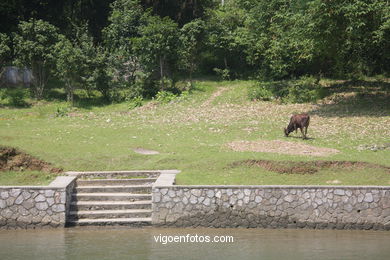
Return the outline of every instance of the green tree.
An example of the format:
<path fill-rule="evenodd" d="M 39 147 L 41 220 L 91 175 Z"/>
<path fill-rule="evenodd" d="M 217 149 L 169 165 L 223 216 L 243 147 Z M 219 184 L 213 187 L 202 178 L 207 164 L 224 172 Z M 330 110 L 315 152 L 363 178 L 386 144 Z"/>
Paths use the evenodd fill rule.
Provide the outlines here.
<path fill-rule="evenodd" d="M 17 66 L 31 68 L 33 77 L 33 83 L 32 92 L 37 99 L 42 99 L 45 87 L 55 67 L 55 46 L 59 40 L 59 36 L 57 28 L 46 21 L 30 19 L 29 21 L 21 22 L 18 27 L 18 32 L 14 34 L 14 48 Z"/>
<path fill-rule="evenodd" d="M 135 50 L 135 46 L 134 42 L 137 37 L 140 37 L 139 32 L 139 27 L 141 23 L 141 18 L 148 15 L 148 12 L 145 13 L 141 5 L 139 0 L 116 0 L 111 6 L 112 10 L 108 19 L 110 23 L 107 27 L 103 29 L 103 34 L 104 46 L 107 51 L 103 53 L 101 52 L 100 58 L 106 61 L 106 68 L 105 77 L 102 70 L 100 70 L 100 76 L 105 79 L 109 79 L 106 86 L 100 84 L 99 88 L 104 92 L 103 95 L 109 98 L 111 92 L 112 96 L 121 89 L 130 89 L 134 96 L 140 95 L 138 87 L 135 83 L 140 71 L 140 64 Z"/>
<path fill-rule="evenodd" d="M 206 42 L 211 49 L 211 53 L 217 58 L 219 62 L 218 67 L 222 67 L 226 74 L 231 74 L 232 70 L 236 69 L 239 70 L 246 67 L 246 56 L 244 51 L 248 42 L 247 41 L 247 31 L 244 25 L 246 14 L 244 9 L 238 7 L 234 1 L 230 1 L 217 8 L 209 10 L 208 15 L 206 33 L 207 37 Z"/>
<path fill-rule="evenodd" d="M 178 38 L 179 34 L 178 25 L 169 18 L 167 17 L 161 18 L 158 16 L 150 16 L 148 15 L 143 18 L 144 23 L 139 28 L 139 30 L 141 37 L 135 39 L 137 55 L 140 61 L 142 69 L 146 72 L 150 74 L 154 73 L 158 69 L 161 85 L 161 89 L 165 89 L 164 77 L 172 78 L 172 72 L 176 70 L 178 59 Z M 169 69 L 171 73 L 168 73 Z"/>
<path fill-rule="evenodd" d="M 2 75 L 3 74 L 7 59 L 9 59 L 9 58 L 11 51 L 10 46 L 9 48 L 10 42 L 10 41 L 9 37 L 5 34 L 0 33 L 0 79 Z"/>
<path fill-rule="evenodd" d="M 189 80 L 192 87 L 192 75 L 195 71 L 199 63 L 199 56 L 201 49 L 203 45 L 203 38 L 205 27 L 205 22 L 199 19 L 196 19 L 184 25 L 180 30 L 180 67 L 184 68 L 189 74 Z"/>
<path fill-rule="evenodd" d="M 74 105 L 74 90 L 78 88 L 82 88 L 86 89 L 88 93 L 97 88 L 96 86 L 97 80 L 101 80 L 100 67 L 99 67 L 104 61 L 101 60 L 101 56 L 98 52 L 99 48 L 96 47 L 93 42 L 93 38 L 88 34 L 87 24 L 75 28 L 75 35 L 73 41 L 69 40 L 64 36 L 60 35 L 60 40 L 56 45 L 56 62 L 57 74 L 61 80 L 65 83 L 65 87 L 67 95 L 67 101 Z"/>

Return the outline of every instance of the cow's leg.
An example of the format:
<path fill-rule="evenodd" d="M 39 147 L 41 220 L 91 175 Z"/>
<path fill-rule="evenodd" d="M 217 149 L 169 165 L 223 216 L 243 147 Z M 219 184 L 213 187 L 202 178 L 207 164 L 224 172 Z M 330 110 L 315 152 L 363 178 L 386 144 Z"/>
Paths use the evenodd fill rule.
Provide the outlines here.
<path fill-rule="evenodd" d="M 305 139 L 306 139 L 306 136 L 303 128 L 300 128 L 302 134 L 302 138 Z"/>
<path fill-rule="evenodd" d="M 308 127 L 306 125 L 305 130 L 305 140 L 307 137 L 307 133 Z"/>

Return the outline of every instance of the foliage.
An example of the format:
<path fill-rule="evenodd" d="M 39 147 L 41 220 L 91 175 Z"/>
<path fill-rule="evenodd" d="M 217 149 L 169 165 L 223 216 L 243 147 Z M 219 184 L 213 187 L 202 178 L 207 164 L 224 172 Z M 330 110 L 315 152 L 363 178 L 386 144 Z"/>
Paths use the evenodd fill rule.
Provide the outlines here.
<path fill-rule="evenodd" d="M 98 49 L 94 46 L 92 38 L 88 35 L 87 26 L 85 25 L 75 28 L 75 38 L 72 42 L 63 36 L 61 36 L 59 41 L 56 46 L 56 58 L 57 74 L 65 84 L 67 95 L 67 101 L 73 104 L 74 100 L 74 90 L 77 88 L 84 88 L 89 92 L 96 87 L 95 83 L 97 82 L 94 80 L 100 76 L 99 71 L 96 70 L 98 59 L 102 57 L 96 53 Z"/>
<path fill-rule="evenodd" d="M 65 107 L 61 106 L 62 107 L 57 107 L 56 110 L 55 117 L 65 117 L 69 115 L 67 114 L 71 111 L 69 107 Z"/>
<path fill-rule="evenodd" d="M 35 98 L 40 99 L 43 97 L 43 93 L 48 80 L 52 73 L 55 67 L 55 54 L 56 50 L 55 45 L 58 43 L 59 39 L 58 29 L 54 26 L 42 20 L 29 19 L 29 21 L 21 22 L 18 27 L 18 32 L 14 34 L 14 48 L 17 66 L 31 68 L 33 76 L 33 87 L 32 91 L 34 94 Z"/>
<path fill-rule="evenodd" d="M 270 85 L 270 83 L 260 81 L 255 84 L 251 85 L 248 89 L 248 96 L 250 100 L 258 100 L 269 101 L 274 99 L 274 95 L 272 89 Z"/>
<path fill-rule="evenodd" d="M 143 105 L 143 98 L 140 96 L 138 96 L 133 98 L 128 101 L 129 103 L 129 108 L 130 110 Z"/>
<path fill-rule="evenodd" d="M 314 102 L 325 97 L 327 92 L 318 84 L 318 80 L 312 77 L 302 77 L 298 80 L 282 81 L 274 81 L 268 82 L 260 81 L 253 85 L 249 87 L 248 92 L 248 97 L 252 100 L 262 100 L 267 101 L 271 100 L 278 99 L 285 103 L 301 103 Z"/>
<path fill-rule="evenodd" d="M 63 71 L 57 75 L 66 85 L 68 100 L 72 101 L 72 93 L 75 88 L 84 88 L 89 93 L 97 89 L 106 100 L 117 102 L 125 91 L 130 99 L 138 96 L 153 97 L 159 90 L 173 90 L 178 79 L 182 77 L 188 78 L 192 87 L 194 73 L 216 74 L 223 80 L 242 78 L 255 78 L 265 81 L 280 81 L 298 78 L 304 75 L 357 79 L 380 74 L 386 77 L 390 74 L 390 6 L 388 1 L 382 0 L 331 0 L 230 0 L 225 2 L 204 0 L 191 1 L 101 0 L 76 0 L 72 1 L 49 2 L 34 1 L 30 4 L 25 3 L 0 5 L 0 20 L 3 26 L 0 30 L 9 34 L 14 31 L 13 47 L 5 34 L 0 34 L 0 62 L 4 65 L 4 57 L 14 56 L 16 65 L 31 68 L 34 75 L 34 83 L 31 90 L 36 98 L 42 98 L 44 89 L 55 64 Z M 282 98 L 291 102 L 314 99 L 307 97 L 318 95 L 307 87 L 291 85 L 291 93 Z M 270 99 L 270 90 L 264 86 L 256 89 L 259 93 L 254 95 Z M 58 41 L 59 32 L 67 39 L 54 48 Z M 54 61 L 57 55 L 62 62 Z M 59 52 L 54 55 L 53 49 Z"/>
<path fill-rule="evenodd" d="M 223 80 L 230 80 L 230 70 L 228 69 L 224 69 L 214 68 L 214 70 L 219 77 Z"/>
<path fill-rule="evenodd" d="M 161 86 L 161 90 L 165 89 L 165 78 L 173 79 L 173 72 L 177 69 L 178 55 L 177 50 L 179 33 L 177 24 L 167 17 L 161 18 L 157 16 L 151 16 L 147 15 L 143 17 L 143 23 L 139 28 L 140 37 L 135 39 L 135 45 L 137 56 L 140 62 L 142 70 L 150 75 L 154 73 L 159 73 Z"/>
<path fill-rule="evenodd" d="M 11 51 L 10 46 L 10 40 L 8 36 L 6 34 L 0 33 L 0 73 L 2 68 L 5 64 L 6 59 L 9 57 Z"/>
<path fill-rule="evenodd" d="M 166 91 L 159 91 L 156 95 L 156 99 L 159 103 L 163 103 L 164 104 L 169 103 L 178 97 L 174 94 L 172 92 Z"/>
<path fill-rule="evenodd" d="M 180 46 L 179 51 L 180 59 L 179 61 L 180 67 L 189 72 L 189 77 L 190 83 L 192 86 L 192 75 L 196 70 L 199 63 L 199 56 L 201 49 L 203 46 L 203 38 L 205 27 L 205 22 L 199 19 L 196 19 L 184 25 L 180 30 Z"/>
<path fill-rule="evenodd" d="M 216 56 L 218 60 L 218 64 L 217 71 L 230 70 L 234 67 L 238 71 L 245 67 L 245 54 L 243 51 L 247 43 L 247 31 L 244 27 L 244 20 L 246 16 L 244 9 L 237 7 L 234 1 L 232 1 L 218 8 L 209 10 L 207 15 L 206 42 L 214 56 Z"/>
<path fill-rule="evenodd" d="M 15 88 L 7 88 L 5 89 L 0 89 L 0 102 L 6 105 L 13 107 L 26 107 L 29 105 L 25 100 L 27 96 L 27 93 L 23 90 L 25 89 Z"/>

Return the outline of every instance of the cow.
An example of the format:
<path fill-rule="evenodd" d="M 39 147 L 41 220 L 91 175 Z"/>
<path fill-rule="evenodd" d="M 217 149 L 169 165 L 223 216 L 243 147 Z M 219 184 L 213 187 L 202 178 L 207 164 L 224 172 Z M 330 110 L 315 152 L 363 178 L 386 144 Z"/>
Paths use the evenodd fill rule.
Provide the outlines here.
<path fill-rule="evenodd" d="M 307 133 L 307 129 L 309 125 L 310 120 L 310 116 L 308 114 L 304 113 L 302 114 L 296 114 L 292 116 L 291 116 L 289 124 L 286 129 L 285 127 L 284 129 L 284 133 L 287 138 L 289 134 L 295 130 L 297 132 L 298 127 L 301 131 L 303 140 L 304 139 L 307 139 L 306 135 Z"/>

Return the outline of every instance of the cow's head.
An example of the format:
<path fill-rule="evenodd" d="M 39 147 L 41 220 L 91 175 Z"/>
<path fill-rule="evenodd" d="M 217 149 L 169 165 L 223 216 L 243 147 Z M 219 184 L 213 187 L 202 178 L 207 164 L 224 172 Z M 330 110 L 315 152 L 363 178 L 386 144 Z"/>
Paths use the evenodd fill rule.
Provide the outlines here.
<path fill-rule="evenodd" d="M 287 128 L 284 128 L 284 133 L 287 138 L 289 134 L 290 133 Z"/>

